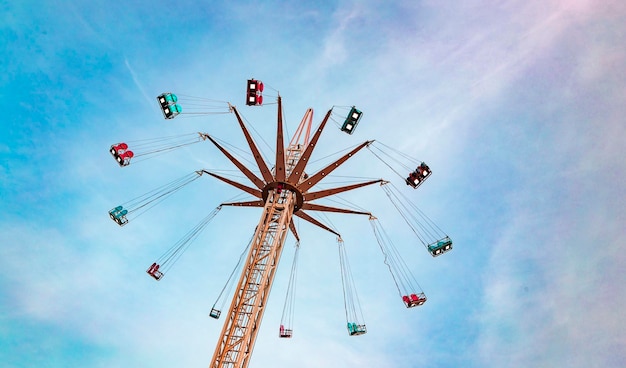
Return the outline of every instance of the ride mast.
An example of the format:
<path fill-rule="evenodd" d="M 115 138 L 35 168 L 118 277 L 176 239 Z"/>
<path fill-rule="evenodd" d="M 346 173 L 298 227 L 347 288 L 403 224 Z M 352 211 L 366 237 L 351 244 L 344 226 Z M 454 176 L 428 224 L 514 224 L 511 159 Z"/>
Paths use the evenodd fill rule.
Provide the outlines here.
<path fill-rule="evenodd" d="M 382 179 L 314 192 L 308 192 L 311 188 L 364 147 L 368 146 L 372 141 L 364 142 L 334 162 L 309 177 L 304 171 L 306 166 L 332 110 L 328 112 L 309 142 L 309 136 L 313 113 L 312 109 L 308 109 L 285 152 L 283 137 L 282 104 L 278 96 L 278 107 L 276 153 L 275 167 L 271 171 L 262 158 L 236 107 L 231 106 L 262 175 L 262 179 L 258 177 L 221 146 L 211 136 L 207 137 L 257 188 L 252 188 L 210 172 L 205 172 L 258 198 L 254 201 L 230 203 L 223 203 L 222 206 L 245 206 L 262 207 L 263 211 L 248 254 L 219 339 L 212 359 L 211 368 L 244 368 L 248 366 L 282 252 L 287 233 L 290 229 L 298 241 L 300 239 L 291 218 L 295 215 L 340 237 L 338 233 L 308 215 L 304 210 L 359 214 L 371 216 L 370 212 L 363 212 L 308 203 L 313 200 L 376 183 L 381 183 Z"/>

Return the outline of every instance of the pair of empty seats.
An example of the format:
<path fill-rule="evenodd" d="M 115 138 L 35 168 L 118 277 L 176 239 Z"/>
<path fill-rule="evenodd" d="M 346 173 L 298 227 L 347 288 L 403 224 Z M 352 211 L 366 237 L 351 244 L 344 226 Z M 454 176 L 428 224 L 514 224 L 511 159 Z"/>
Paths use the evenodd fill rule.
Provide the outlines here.
<path fill-rule="evenodd" d="M 165 118 L 166 119 L 172 119 L 176 116 L 182 112 L 182 107 L 177 103 L 178 99 L 176 95 L 172 93 L 163 93 L 157 97 L 157 101 L 158 101 Z"/>
<path fill-rule="evenodd" d="M 428 166 L 423 162 L 412 172 L 408 174 L 410 175 L 406 179 L 406 184 L 414 188 L 416 188 L 432 174 L 432 172 Z"/>
<path fill-rule="evenodd" d="M 279 337 L 282 338 L 291 338 L 294 330 L 285 328 L 284 325 L 281 324 L 279 330 Z"/>
<path fill-rule="evenodd" d="M 427 299 L 424 293 L 419 293 L 421 294 L 414 294 L 406 295 L 402 296 L 402 299 L 406 306 L 409 308 L 423 305 L 426 301 Z"/>
<path fill-rule="evenodd" d="M 126 224 L 128 221 L 126 217 L 128 210 L 124 209 L 123 206 L 118 206 L 113 209 L 109 211 L 110 218 L 115 221 L 118 225 L 122 226 Z"/>
<path fill-rule="evenodd" d="M 220 319 L 219 318 L 221 314 L 221 311 L 214 308 L 212 308 L 210 313 L 209 316 L 216 319 Z"/>
<path fill-rule="evenodd" d="M 247 94 L 246 105 L 253 106 L 262 105 L 263 99 L 262 93 L 264 89 L 264 86 L 262 82 L 254 79 L 249 79 L 247 82 Z"/>
<path fill-rule="evenodd" d="M 452 249 L 452 242 L 450 238 L 446 237 L 432 244 L 428 245 L 428 249 L 432 256 L 434 257 L 442 254 Z"/>
<path fill-rule="evenodd" d="M 353 106 L 350 111 L 341 128 L 341 130 L 349 134 L 352 134 L 362 115 L 362 111 L 361 111 L 357 109 Z"/>
<path fill-rule="evenodd" d="M 128 145 L 122 142 L 112 145 L 109 151 L 121 167 L 129 165 L 131 159 L 134 155 L 133 151 L 128 150 Z"/>
<path fill-rule="evenodd" d="M 347 326 L 350 336 L 359 335 L 365 334 L 367 332 L 366 327 L 366 325 L 356 324 L 358 323 L 352 323 L 348 322 Z"/>
<path fill-rule="evenodd" d="M 152 277 L 156 279 L 157 281 L 161 279 L 163 275 L 163 274 L 160 270 L 159 272 L 160 265 L 155 262 L 155 263 L 152 264 L 146 272 Z"/>

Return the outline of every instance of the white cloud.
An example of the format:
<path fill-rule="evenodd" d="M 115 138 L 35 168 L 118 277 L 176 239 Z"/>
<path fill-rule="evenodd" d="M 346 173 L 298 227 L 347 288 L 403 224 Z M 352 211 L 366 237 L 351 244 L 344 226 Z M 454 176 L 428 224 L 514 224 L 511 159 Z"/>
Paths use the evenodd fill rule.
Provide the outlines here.
<path fill-rule="evenodd" d="M 126 67 L 131 75 L 133 81 L 138 90 L 139 90 L 145 99 L 148 105 L 151 106 L 155 104 L 153 103 L 157 96 L 152 97 L 147 93 L 146 89 L 138 78 L 137 74 L 131 66 L 127 58 L 125 58 L 124 61 Z"/>
<path fill-rule="evenodd" d="M 230 35 L 228 47 L 215 43 L 177 53 L 177 60 L 196 57 L 177 69 L 177 84 L 193 82 L 189 89 L 225 92 L 219 85 L 244 74 L 252 64 L 269 64 L 284 81 L 310 81 L 286 106 L 298 112 L 291 123 L 300 121 L 303 99 L 327 107 L 343 99 L 365 106 L 365 117 L 354 137 L 327 128 L 322 144 L 342 148 L 370 136 L 437 163 L 432 181 L 415 193 L 416 200 L 430 206 L 460 240 L 452 254 L 432 260 L 423 249 L 406 248 L 430 300 L 422 309 L 408 310 L 400 305 L 365 219 L 335 218 L 351 251 L 351 260 L 370 333 L 353 339 L 345 331 L 334 237 L 302 223 L 303 254 L 294 340 L 284 341 L 276 338 L 289 259 L 285 254 L 253 358 L 253 366 L 279 365 L 384 367 L 402 366 L 409 360 L 449 366 L 462 360 L 467 366 L 546 365 L 581 365 L 616 366 L 623 362 L 623 317 L 617 312 L 626 299 L 617 282 L 623 279 L 624 256 L 619 250 L 625 216 L 620 206 L 626 174 L 620 155 L 624 133 L 622 84 L 624 55 L 614 44 L 621 31 L 584 32 L 610 15 L 607 9 L 589 1 L 572 3 L 507 3 L 455 5 L 447 10 L 437 3 L 427 8 L 343 4 L 332 16 L 334 27 L 315 31 L 323 38 L 322 47 L 313 41 L 299 59 L 283 60 L 255 43 L 254 59 L 241 61 L 248 50 L 237 48 L 237 35 Z M 16 211 L 2 217 L 0 271 L 11 308 L 9 318 L 26 318 L 38 323 L 64 327 L 61 331 L 110 350 L 111 365 L 128 366 L 130 362 L 192 366 L 208 364 L 223 321 L 208 319 L 207 312 L 255 224 L 258 211 L 223 210 L 174 271 L 157 284 L 143 272 L 151 261 L 231 193 L 220 184 L 199 179 L 198 186 L 121 230 L 107 218 L 105 211 L 120 202 L 196 169 L 193 165 L 218 162 L 214 147 L 191 150 L 120 170 L 106 152 L 111 138 L 161 136 L 159 132 L 206 130 L 242 147 L 241 136 L 226 119 L 163 122 L 157 111 L 143 120 L 146 111 L 111 111 L 111 117 L 98 115 L 93 123 L 108 134 L 95 134 L 80 122 L 76 124 L 84 155 L 58 161 L 45 180 L 47 188 L 65 188 L 64 194 L 44 192 L 54 219 L 38 225 L 43 215 Z M 155 103 L 151 90 L 164 83 L 157 66 L 165 59 L 137 58 L 138 51 L 124 61 L 135 85 L 147 103 Z M 262 134 L 273 131 L 275 108 L 248 111 L 252 121 Z M 366 190 L 361 204 L 386 216 L 391 211 Z M 265 37 L 260 26 L 239 35 Z M 406 239 L 398 226 L 383 219 L 400 239 Z M 354 158 L 359 172 L 374 166 Z M 280 38 L 269 37 L 276 47 L 285 47 Z M 226 91 L 237 96 L 244 83 Z M 611 9 L 618 14 L 623 5 L 614 2 Z M 573 362 L 569 352 L 580 351 Z"/>

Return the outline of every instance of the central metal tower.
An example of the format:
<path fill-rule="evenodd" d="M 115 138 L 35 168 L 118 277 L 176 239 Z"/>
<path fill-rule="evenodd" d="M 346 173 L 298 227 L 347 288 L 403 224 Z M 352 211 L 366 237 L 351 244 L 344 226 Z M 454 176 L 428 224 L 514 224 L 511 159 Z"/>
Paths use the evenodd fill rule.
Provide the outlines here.
<path fill-rule="evenodd" d="M 340 234 L 311 217 L 305 211 L 320 211 L 367 215 L 371 216 L 370 212 L 363 212 L 315 204 L 310 201 L 373 184 L 382 182 L 382 179 L 313 192 L 308 191 L 361 149 L 369 145 L 372 141 L 364 142 L 334 162 L 309 177 L 305 172 L 305 168 L 321 134 L 333 110 L 328 111 L 320 125 L 309 141 L 313 114 L 312 108 L 307 110 L 288 147 L 285 150 L 283 136 L 282 103 L 279 95 L 278 102 L 276 157 L 274 166 L 271 171 L 261 155 L 235 106 L 230 106 L 238 121 L 261 174 L 261 179 L 209 136 L 211 141 L 256 187 L 250 187 L 210 172 L 207 173 L 258 198 L 252 201 L 244 202 L 223 203 L 222 205 L 257 207 L 263 208 L 260 220 L 256 228 L 254 236 L 220 336 L 212 359 L 211 368 L 244 368 L 248 366 L 282 252 L 287 233 L 290 229 L 298 241 L 299 238 L 291 219 L 295 215 L 340 237 Z"/>

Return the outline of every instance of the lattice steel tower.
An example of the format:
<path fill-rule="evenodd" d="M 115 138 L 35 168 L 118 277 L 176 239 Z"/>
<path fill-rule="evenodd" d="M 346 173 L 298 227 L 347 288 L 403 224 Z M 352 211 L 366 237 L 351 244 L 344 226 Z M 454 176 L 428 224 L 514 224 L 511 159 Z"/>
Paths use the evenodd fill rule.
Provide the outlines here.
<path fill-rule="evenodd" d="M 243 368 L 248 366 L 265 309 L 288 230 L 291 230 L 297 240 L 300 240 L 291 217 L 296 216 L 339 236 L 340 234 L 311 217 L 305 211 L 320 211 L 367 215 L 371 213 L 314 204 L 309 201 L 381 182 L 382 179 L 313 192 L 309 190 L 360 150 L 373 142 L 365 141 L 349 152 L 311 176 L 305 173 L 306 166 L 321 134 L 331 115 L 332 109 L 328 111 L 320 125 L 309 140 L 311 129 L 313 110 L 309 108 L 286 149 L 284 145 L 282 113 L 282 103 L 279 95 L 278 102 L 276 153 L 274 168 L 270 169 L 262 157 L 236 107 L 230 106 L 244 134 L 262 177 L 257 176 L 210 136 L 211 141 L 255 186 L 250 187 L 210 172 L 206 173 L 254 196 L 258 200 L 221 204 L 232 206 L 262 207 L 263 211 L 255 232 L 243 269 L 212 359 L 211 368 L 225 367 L 234 368 Z"/>

